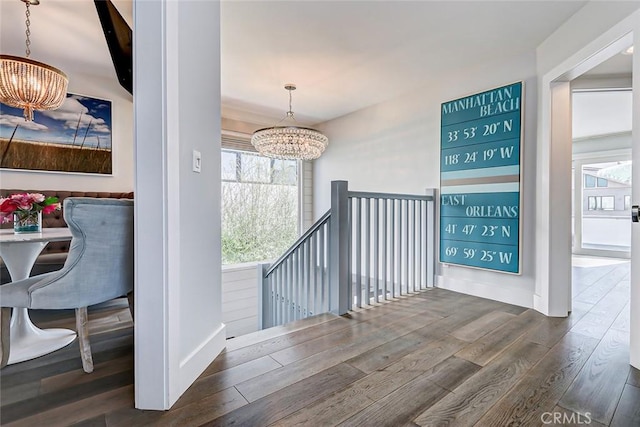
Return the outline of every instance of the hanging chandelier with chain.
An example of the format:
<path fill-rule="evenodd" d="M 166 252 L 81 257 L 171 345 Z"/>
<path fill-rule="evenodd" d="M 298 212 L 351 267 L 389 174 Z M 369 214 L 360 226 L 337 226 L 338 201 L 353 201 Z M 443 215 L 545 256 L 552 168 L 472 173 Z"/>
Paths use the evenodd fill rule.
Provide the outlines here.
<path fill-rule="evenodd" d="M 66 97 L 68 82 L 67 76 L 60 70 L 47 64 L 29 59 L 30 53 L 30 6 L 39 4 L 39 0 L 20 0 L 26 4 L 26 58 L 8 55 L 0 55 L 0 102 L 10 106 L 23 109 L 23 115 L 26 121 L 33 121 L 33 111 L 52 110 L 61 106 Z"/>
<path fill-rule="evenodd" d="M 302 127 L 295 125 L 295 120 L 291 105 L 292 105 L 292 97 L 291 92 L 297 88 L 294 84 L 288 84 L 284 87 L 289 93 L 289 110 L 284 117 L 279 123 L 272 127 L 257 130 L 252 136 L 251 142 L 261 155 L 273 158 L 295 160 L 310 160 L 318 158 L 324 151 L 328 144 L 328 138 L 318 131 L 310 128 Z M 288 120 L 294 122 L 293 124 L 284 124 Z"/>

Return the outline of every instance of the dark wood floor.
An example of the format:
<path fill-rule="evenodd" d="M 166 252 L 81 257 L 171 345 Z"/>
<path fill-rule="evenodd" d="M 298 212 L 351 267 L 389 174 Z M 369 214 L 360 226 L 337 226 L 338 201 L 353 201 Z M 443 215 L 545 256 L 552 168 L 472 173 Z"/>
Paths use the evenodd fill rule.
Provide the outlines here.
<path fill-rule="evenodd" d="M 83 374 L 76 344 L 45 357 L 4 368 L 1 373 L 1 425 L 40 426 L 74 425 L 104 426 L 173 425 L 177 426 L 222 425 L 253 426 L 279 425 L 404 426 L 502 426 L 583 425 L 640 426 L 640 372 L 628 366 L 629 314 L 629 263 L 574 268 L 574 311 L 569 318 L 546 318 L 535 311 L 438 289 L 433 289 L 345 317 L 324 315 L 229 340 L 228 346 L 169 412 L 140 411 L 133 409 L 131 320 L 124 300 L 100 307 L 90 313 L 95 368 L 94 374 Z M 33 318 L 45 326 L 73 325 L 71 313 L 34 313 Z"/>

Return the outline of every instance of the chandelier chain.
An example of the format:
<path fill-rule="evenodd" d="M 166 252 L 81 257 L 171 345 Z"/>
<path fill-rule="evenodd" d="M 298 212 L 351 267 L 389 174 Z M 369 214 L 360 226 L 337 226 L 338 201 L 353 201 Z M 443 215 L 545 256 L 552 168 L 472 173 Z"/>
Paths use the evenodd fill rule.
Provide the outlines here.
<path fill-rule="evenodd" d="M 30 43 L 31 45 L 30 38 L 30 12 L 29 8 L 30 6 L 29 2 L 26 2 L 26 14 L 25 12 L 26 18 L 26 22 L 25 20 L 26 28 L 26 32 L 25 30 L 26 38 L 26 55 L 27 59 L 29 57 L 31 52 L 30 49 Z"/>
<path fill-rule="evenodd" d="M 29 59 L 31 51 L 30 46 L 31 42 L 30 37 L 30 6 L 39 4 L 39 0 L 20 0 L 26 4 L 25 18 L 26 29 L 24 33 L 26 37 L 26 58 L 9 55 L 0 54 L 0 102 L 11 107 L 22 109 L 25 121 L 34 121 L 34 111 L 54 110 L 60 107 L 66 99 L 66 92 L 68 85 L 68 78 L 63 72 L 47 64 Z"/>
<path fill-rule="evenodd" d="M 287 117 L 289 117 L 293 118 L 294 116 L 294 114 L 292 110 L 292 88 L 288 88 L 289 96 L 289 110 L 287 113 Z"/>

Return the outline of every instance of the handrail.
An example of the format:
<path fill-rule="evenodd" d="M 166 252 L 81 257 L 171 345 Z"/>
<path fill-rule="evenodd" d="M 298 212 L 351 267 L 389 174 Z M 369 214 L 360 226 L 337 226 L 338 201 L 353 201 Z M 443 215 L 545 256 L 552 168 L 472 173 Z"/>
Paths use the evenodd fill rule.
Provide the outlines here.
<path fill-rule="evenodd" d="M 331 210 L 329 210 L 319 218 L 298 240 L 279 258 L 273 263 L 267 271 L 264 276 L 266 278 L 276 269 L 297 249 L 305 242 L 310 235 L 311 235 L 327 222 L 331 215 Z"/>
<path fill-rule="evenodd" d="M 374 198 L 379 198 L 400 200 L 415 200 L 432 201 L 434 198 L 430 195 L 417 195 L 407 194 L 385 193 L 368 192 L 356 191 L 348 191 L 348 198 L 361 198 L 365 199 Z"/>
<path fill-rule="evenodd" d="M 261 311 L 259 315 L 262 327 L 270 327 L 324 312 L 345 314 L 355 305 L 363 307 L 424 289 L 433 285 L 435 252 L 435 213 L 437 193 L 433 188 L 420 195 L 349 191 L 347 181 L 331 181 L 331 209 L 325 213 L 280 257 L 272 264 L 261 264 L 258 269 Z"/>

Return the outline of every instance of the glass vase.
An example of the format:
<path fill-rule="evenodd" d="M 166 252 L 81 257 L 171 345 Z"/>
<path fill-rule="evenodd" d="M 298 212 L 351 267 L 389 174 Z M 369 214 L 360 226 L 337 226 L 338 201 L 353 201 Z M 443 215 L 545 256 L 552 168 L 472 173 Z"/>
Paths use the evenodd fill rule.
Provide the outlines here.
<path fill-rule="evenodd" d="M 14 215 L 14 234 L 33 233 L 40 233 L 42 230 L 42 211 L 34 212 L 15 211 L 13 215 Z"/>

